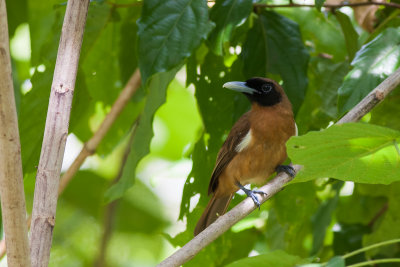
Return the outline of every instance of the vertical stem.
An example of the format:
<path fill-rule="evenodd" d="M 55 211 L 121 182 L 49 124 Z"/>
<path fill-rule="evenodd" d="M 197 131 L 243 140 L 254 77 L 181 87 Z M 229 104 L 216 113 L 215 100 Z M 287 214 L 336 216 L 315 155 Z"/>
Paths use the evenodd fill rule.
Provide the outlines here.
<path fill-rule="evenodd" d="M 31 226 L 31 256 L 32 266 L 47 266 L 49 261 L 53 230 L 55 223 L 56 208 L 59 182 L 62 163 L 68 131 L 69 120 L 81 47 L 88 8 L 89 0 L 69 0 L 67 6 L 63 24 L 52 84 L 43 142 L 36 180 Z"/>
<path fill-rule="evenodd" d="M 7 16 L 5 0 L 0 0 L 0 190 L 2 214 L 6 242 L 8 266 L 30 266 L 29 253 L 28 237 L 26 225 L 26 213 L 25 198 L 23 186 L 23 177 L 20 147 L 20 142 L 12 76 L 11 62 L 9 48 L 9 42 Z"/>
<path fill-rule="evenodd" d="M 108 204 L 104 216 L 104 229 L 99 252 L 98 257 L 94 264 L 94 267 L 102 267 L 107 266 L 106 261 L 106 255 L 108 244 L 111 238 L 114 226 L 115 215 L 117 210 L 118 205 L 120 201 L 119 199 L 115 200 Z M 138 123 L 140 119 L 140 115 L 133 125 L 133 129 L 130 135 L 128 144 L 126 146 L 119 171 L 119 172 L 111 184 L 116 184 L 120 179 L 123 173 L 124 167 L 126 165 L 128 157 L 130 153 L 132 144 L 134 139 Z"/>

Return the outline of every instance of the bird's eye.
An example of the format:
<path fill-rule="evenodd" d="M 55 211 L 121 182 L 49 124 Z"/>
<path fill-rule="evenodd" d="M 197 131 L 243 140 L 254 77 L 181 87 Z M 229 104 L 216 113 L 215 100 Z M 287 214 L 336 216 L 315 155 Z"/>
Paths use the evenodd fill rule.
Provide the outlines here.
<path fill-rule="evenodd" d="M 274 86 L 270 83 L 267 83 L 262 85 L 261 89 L 263 93 L 268 93 L 272 91 L 273 87 Z"/>

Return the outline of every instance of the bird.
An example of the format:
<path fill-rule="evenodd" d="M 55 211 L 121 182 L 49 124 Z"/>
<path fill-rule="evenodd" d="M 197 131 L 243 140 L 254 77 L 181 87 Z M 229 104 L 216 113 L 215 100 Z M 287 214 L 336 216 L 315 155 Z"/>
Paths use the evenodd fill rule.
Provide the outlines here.
<path fill-rule="evenodd" d="M 208 195 L 212 195 L 194 230 L 195 237 L 218 218 L 226 212 L 233 196 L 238 190 L 242 190 L 247 196 L 251 197 L 256 206 L 261 207 L 256 194 L 267 194 L 261 191 L 248 189 L 243 186 L 250 184 L 263 185 L 274 172 L 285 172 L 294 178 L 295 170 L 289 165 L 282 165 L 287 158 L 286 143 L 291 136 L 297 135 L 297 126 L 295 122 L 291 104 L 283 88 L 275 80 L 259 77 L 255 77 L 242 82 L 226 82 L 222 87 L 243 93 L 251 103 L 251 109 L 240 117 L 231 130 L 218 153 L 215 166 L 212 173 L 208 189 Z"/>

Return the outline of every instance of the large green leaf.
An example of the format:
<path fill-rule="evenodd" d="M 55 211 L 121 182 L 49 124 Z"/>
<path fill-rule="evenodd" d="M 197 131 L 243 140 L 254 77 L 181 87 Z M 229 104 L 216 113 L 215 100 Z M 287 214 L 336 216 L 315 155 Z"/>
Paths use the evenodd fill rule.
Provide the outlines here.
<path fill-rule="evenodd" d="M 230 40 L 233 30 L 240 24 L 249 16 L 252 9 L 252 0 L 224 0 L 222 1 L 217 1 L 210 11 L 210 18 L 216 25 L 209 37 L 210 46 L 213 52 L 219 55 L 223 55 L 223 45 Z"/>
<path fill-rule="evenodd" d="M 346 76 L 343 84 L 338 90 L 339 97 L 338 102 L 339 113 L 342 114 L 349 110 L 360 101 L 373 89 L 382 81 L 400 66 L 400 32 L 399 28 L 388 28 L 374 39 L 359 50 L 351 64 L 353 68 Z"/>
<path fill-rule="evenodd" d="M 293 162 L 304 166 L 292 182 L 302 182 L 318 178 L 330 177 L 346 181 L 350 181 L 377 184 L 388 184 L 392 182 L 400 180 L 400 157 L 396 141 L 400 136 L 400 132 L 383 127 L 360 123 L 349 123 L 341 125 L 335 125 L 321 132 L 310 132 L 304 136 L 296 137 L 292 137 L 287 144 L 289 156 Z"/>
<path fill-rule="evenodd" d="M 279 74 L 283 81 L 283 86 L 293 106 L 294 111 L 297 112 L 303 100 L 308 83 L 307 76 L 307 69 L 309 57 L 308 51 L 304 47 L 298 25 L 294 22 L 274 12 L 267 11 L 263 11 L 255 22 L 253 27 L 248 33 L 247 38 L 243 46 L 243 50 L 242 54 L 244 63 L 244 75 L 250 78 L 256 76 L 266 77 L 268 73 Z"/>
<path fill-rule="evenodd" d="M 129 155 L 123 171 L 123 175 L 117 184 L 113 185 L 106 193 L 106 197 L 109 202 L 122 196 L 133 184 L 136 176 L 135 174 L 137 165 L 142 158 L 150 152 L 150 143 L 153 136 L 152 123 L 154 114 L 159 107 L 165 102 L 166 94 L 166 89 L 178 70 L 177 67 L 169 72 L 157 73 L 150 79 L 146 85 L 149 92 L 147 98 L 145 106 L 139 124 L 136 126 L 135 135 L 131 148 L 131 152 Z"/>
<path fill-rule="evenodd" d="M 144 2 L 141 18 L 138 22 L 139 31 L 138 34 L 138 42 L 139 64 L 144 82 L 154 73 L 167 71 L 175 67 L 181 63 L 183 59 L 189 56 L 195 48 L 199 45 L 201 40 L 206 38 L 211 28 L 208 18 L 208 9 L 206 0 L 168 0 L 164 1 L 152 0 Z"/>
<path fill-rule="evenodd" d="M 276 250 L 268 253 L 252 257 L 245 258 L 225 266 L 227 267 L 231 267 L 254 266 L 263 266 L 286 267 L 291 267 L 296 266 L 302 264 L 308 263 L 310 261 L 308 259 L 304 259 L 294 255 L 292 255 L 280 250 Z"/>

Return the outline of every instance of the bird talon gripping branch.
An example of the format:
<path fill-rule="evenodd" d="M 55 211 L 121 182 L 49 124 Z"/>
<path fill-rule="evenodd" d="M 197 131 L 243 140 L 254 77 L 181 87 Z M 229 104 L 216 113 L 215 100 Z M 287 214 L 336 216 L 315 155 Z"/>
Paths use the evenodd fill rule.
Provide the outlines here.
<path fill-rule="evenodd" d="M 276 82 L 270 79 L 262 78 L 252 78 L 244 82 L 226 82 L 223 87 L 243 93 L 251 101 L 251 110 L 243 115 L 234 125 L 219 152 L 209 185 L 208 192 L 212 197 L 197 224 L 194 232 L 195 236 L 217 219 L 219 215 L 225 214 L 234 193 L 240 188 L 260 207 L 260 202 L 255 194 L 265 194 L 265 192 L 248 190 L 242 186 L 250 183 L 263 184 L 271 174 L 278 170 L 283 170 L 293 177 L 295 173 L 292 167 L 281 165 L 287 158 L 285 142 L 292 136 L 296 134 L 296 127 L 292 110 L 291 104 L 282 87 Z"/>
<path fill-rule="evenodd" d="M 260 205 L 261 205 L 256 195 L 255 194 L 267 195 L 268 194 L 264 192 L 259 190 L 251 190 L 246 188 L 238 182 L 237 181 L 237 186 L 243 191 L 244 191 L 245 194 L 252 199 L 254 203 L 258 208 L 260 211 Z"/>
<path fill-rule="evenodd" d="M 276 171 L 277 173 L 284 172 L 289 175 L 289 176 L 294 177 L 296 173 L 295 172 L 294 168 L 292 166 L 288 165 L 279 165 L 278 167 L 277 165 Z"/>

